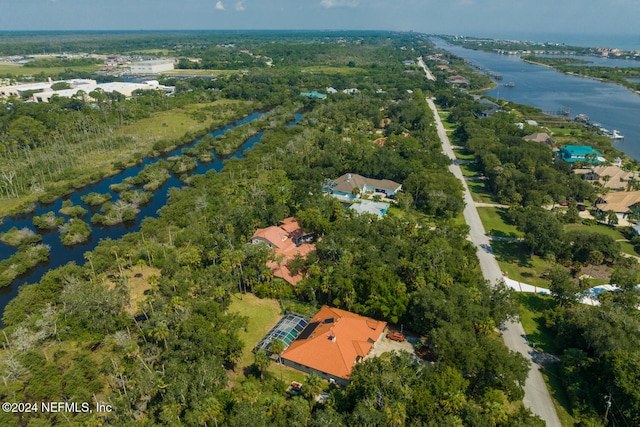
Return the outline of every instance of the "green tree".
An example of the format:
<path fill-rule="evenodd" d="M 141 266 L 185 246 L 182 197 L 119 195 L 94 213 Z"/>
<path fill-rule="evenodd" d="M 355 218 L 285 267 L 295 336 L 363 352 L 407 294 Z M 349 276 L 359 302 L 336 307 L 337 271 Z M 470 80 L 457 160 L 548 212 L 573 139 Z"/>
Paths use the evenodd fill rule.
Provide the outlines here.
<path fill-rule="evenodd" d="M 554 297 L 561 307 L 571 307 L 578 303 L 580 296 L 580 291 L 578 287 L 574 282 L 568 271 L 563 267 L 559 265 L 556 265 L 551 268 L 549 273 L 550 289 L 552 296 Z"/>

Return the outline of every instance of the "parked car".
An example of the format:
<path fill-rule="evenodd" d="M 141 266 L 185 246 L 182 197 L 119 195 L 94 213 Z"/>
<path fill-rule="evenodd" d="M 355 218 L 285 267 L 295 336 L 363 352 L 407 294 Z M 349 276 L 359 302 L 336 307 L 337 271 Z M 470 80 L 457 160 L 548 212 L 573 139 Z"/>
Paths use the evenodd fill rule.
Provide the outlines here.
<path fill-rule="evenodd" d="M 390 332 L 385 336 L 389 339 L 394 341 L 403 342 L 405 339 L 404 335 L 398 332 Z"/>

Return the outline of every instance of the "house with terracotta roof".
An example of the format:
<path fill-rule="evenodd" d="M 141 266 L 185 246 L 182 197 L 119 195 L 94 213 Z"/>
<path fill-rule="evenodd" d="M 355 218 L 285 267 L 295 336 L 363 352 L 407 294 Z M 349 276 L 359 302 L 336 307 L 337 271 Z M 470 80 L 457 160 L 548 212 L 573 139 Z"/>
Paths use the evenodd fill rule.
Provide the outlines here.
<path fill-rule="evenodd" d="M 381 338 L 386 327 L 386 322 L 380 321 L 365 317 L 340 309 L 323 306 L 281 356 L 284 364 L 305 372 L 314 373 L 328 380 L 332 379 L 343 385 L 347 385 L 353 368 L 358 363 L 365 359 L 377 341 Z"/>
<path fill-rule="evenodd" d="M 313 237 L 311 233 L 306 233 L 295 218 L 290 217 L 281 221 L 279 225 L 256 230 L 251 241 L 254 244 L 264 243 L 270 248 L 275 249 L 275 260 L 267 261 L 267 266 L 271 269 L 274 276 L 282 279 L 295 286 L 302 278 L 301 273 L 293 274 L 287 266 L 288 262 L 292 260 L 298 255 L 306 258 L 307 255 L 315 250 L 315 245 L 311 243 Z"/>

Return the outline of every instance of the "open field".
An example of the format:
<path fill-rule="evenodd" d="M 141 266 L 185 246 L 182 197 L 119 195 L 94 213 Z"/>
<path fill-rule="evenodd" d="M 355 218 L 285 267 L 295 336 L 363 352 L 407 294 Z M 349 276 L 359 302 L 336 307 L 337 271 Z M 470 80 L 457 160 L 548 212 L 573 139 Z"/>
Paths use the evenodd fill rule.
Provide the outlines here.
<path fill-rule="evenodd" d="M 62 67 L 40 68 L 39 67 L 33 68 L 26 68 L 21 65 L 10 63 L 0 63 L 0 75 L 11 75 L 16 76 L 21 75 L 30 76 L 42 73 L 46 75 L 56 75 L 68 69 L 81 72 L 89 72 L 89 73 L 97 71 L 101 68 L 101 65 L 78 66 L 72 67 Z"/>

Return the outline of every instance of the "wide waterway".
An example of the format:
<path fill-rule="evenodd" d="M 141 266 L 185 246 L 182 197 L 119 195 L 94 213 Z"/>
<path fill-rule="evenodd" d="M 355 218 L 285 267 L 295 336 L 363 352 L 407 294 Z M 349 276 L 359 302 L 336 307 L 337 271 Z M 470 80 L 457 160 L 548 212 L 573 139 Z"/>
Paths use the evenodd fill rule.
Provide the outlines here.
<path fill-rule="evenodd" d="M 140 207 L 140 211 L 135 220 L 121 224 L 110 226 L 92 226 L 92 234 L 87 242 L 70 247 L 62 245 L 57 230 L 37 231 L 42 237 L 42 243 L 51 246 L 49 262 L 40 264 L 17 279 L 9 286 L 0 288 L 0 318 L 8 302 L 16 296 L 20 285 L 38 282 L 46 272 L 70 262 L 81 265 L 85 262 L 84 253 L 93 250 L 101 239 L 108 238 L 115 240 L 130 232 L 138 231 L 144 218 L 158 216 L 158 210 L 167 203 L 169 188 L 182 188 L 183 182 L 176 174 L 172 173 L 170 179 L 154 192 L 153 197 L 149 203 Z M 113 200 L 120 198 L 118 194 L 110 190 L 110 185 L 121 183 L 127 178 L 136 176 L 147 165 L 155 163 L 161 159 L 181 155 L 184 148 L 192 147 L 200 138 L 191 143 L 174 150 L 160 157 L 146 157 L 140 165 L 128 168 L 117 174 L 85 187 L 51 204 L 37 206 L 33 212 L 5 218 L 0 226 L 0 234 L 13 227 L 20 229 L 26 227 L 34 230 L 33 217 L 52 211 L 58 216 L 67 217 L 58 213 L 64 200 L 71 200 L 73 204 L 84 207 L 90 212 L 83 218 L 86 222 L 100 207 L 90 207 L 83 204 L 81 197 L 91 192 L 112 194 Z M 198 161 L 196 169 L 179 176 L 201 174 L 210 170 L 221 171 L 223 167 L 223 161 L 214 154 L 214 161 L 205 163 Z M 263 115 L 256 112 L 223 128 L 210 133 L 213 137 L 217 137 L 239 126 L 253 121 Z M 263 131 L 250 138 L 233 153 L 225 158 L 244 158 L 243 152 L 261 141 Z M 0 259 L 6 259 L 17 251 L 0 241 Z M 295 121 L 287 125 L 290 126 L 298 123 L 303 115 L 295 113 Z"/>
<path fill-rule="evenodd" d="M 637 117 L 640 110 L 640 95 L 616 84 L 606 83 L 591 79 L 563 74 L 547 67 L 526 63 L 514 55 L 502 55 L 472 50 L 449 44 L 441 39 L 432 39 L 436 46 L 503 76 L 503 80 L 499 84 L 510 82 L 515 83 L 515 87 L 498 86 L 485 93 L 490 96 L 536 107 L 548 112 L 554 112 L 566 107 L 570 108 L 572 117 L 578 114 L 586 114 L 593 122 L 597 122 L 609 130 L 617 130 L 626 137 L 624 141 L 613 145 L 636 160 L 640 160 L 640 122 Z"/>

